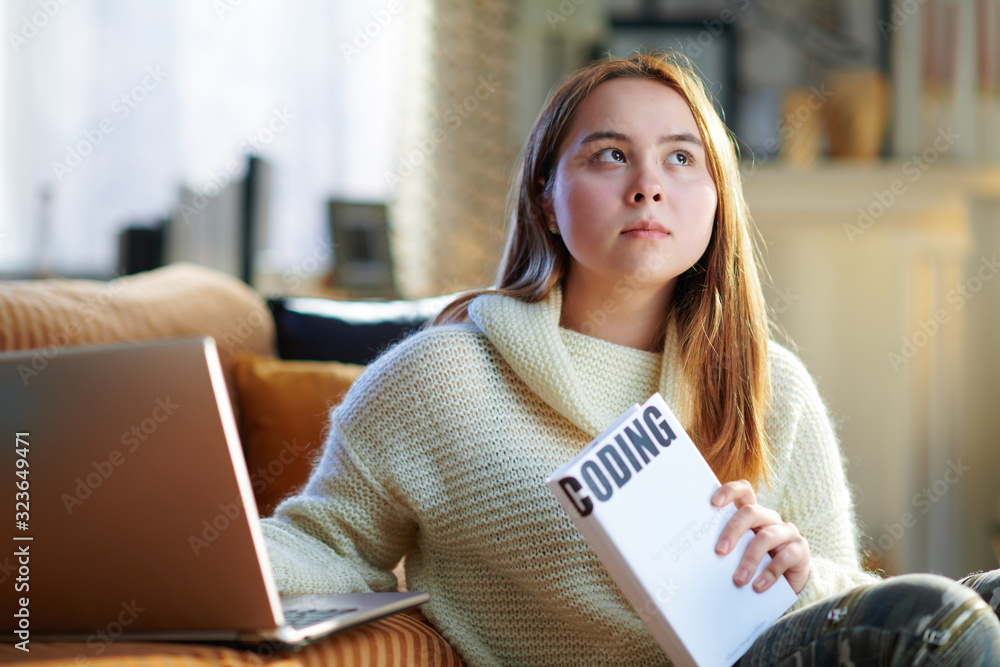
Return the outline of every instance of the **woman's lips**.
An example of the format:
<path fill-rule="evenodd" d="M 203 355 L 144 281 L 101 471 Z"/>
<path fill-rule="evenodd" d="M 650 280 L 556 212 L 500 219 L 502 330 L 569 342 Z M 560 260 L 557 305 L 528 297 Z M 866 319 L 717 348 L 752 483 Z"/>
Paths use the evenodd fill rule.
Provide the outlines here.
<path fill-rule="evenodd" d="M 654 229 L 637 229 L 624 232 L 621 234 L 627 238 L 640 239 L 660 239 L 668 237 L 670 233 Z"/>
<path fill-rule="evenodd" d="M 644 221 L 627 229 L 620 234 L 624 237 L 636 239 L 661 239 L 669 236 L 669 232 L 659 224 L 651 222 Z"/>

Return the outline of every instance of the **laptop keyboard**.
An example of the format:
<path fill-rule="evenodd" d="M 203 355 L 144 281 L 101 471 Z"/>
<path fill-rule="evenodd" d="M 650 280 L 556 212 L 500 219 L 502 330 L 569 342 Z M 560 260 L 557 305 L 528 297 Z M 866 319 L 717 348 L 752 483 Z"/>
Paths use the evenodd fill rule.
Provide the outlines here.
<path fill-rule="evenodd" d="M 296 629 L 303 629 L 320 622 L 358 611 L 357 608 L 342 608 L 338 609 L 303 609 L 285 610 L 284 615 L 286 624 Z"/>

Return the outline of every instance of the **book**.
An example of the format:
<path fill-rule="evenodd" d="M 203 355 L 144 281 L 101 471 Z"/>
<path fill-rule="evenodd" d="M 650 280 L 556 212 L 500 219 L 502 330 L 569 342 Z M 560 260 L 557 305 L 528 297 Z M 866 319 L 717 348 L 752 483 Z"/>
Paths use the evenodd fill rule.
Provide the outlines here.
<path fill-rule="evenodd" d="M 723 557 L 714 551 L 722 531 L 737 509 L 732 503 L 720 509 L 711 505 L 711 497 L 721 484 L 658 392 L 642 405 L 633 405 L 614 424 L 545 481 L 631 605 L 676 667 L 729 667 L 746 652 L 754 641 L 795 602 L 797 596 L 783 575 L 762 594 L 753 590 L 752 584 L 771 560 L 766 555 L 748 584 L 738 588 L 732 578 L 754 533 L 748 529 L 731 552 Z"/>

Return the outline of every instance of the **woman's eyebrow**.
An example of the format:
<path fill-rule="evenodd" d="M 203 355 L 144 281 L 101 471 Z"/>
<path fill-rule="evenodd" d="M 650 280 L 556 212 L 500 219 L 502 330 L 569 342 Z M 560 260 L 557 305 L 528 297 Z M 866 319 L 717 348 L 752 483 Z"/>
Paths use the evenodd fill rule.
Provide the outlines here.
<path fill-rule="evenodd" d="M 687 142 L 695 144 L 700 147 L 705 146 L 699 136 L 685 132 L 680 133 L 671 134 L 661 137 L 661 143 Z"/>
<path fill-rule="evenodd" d="M 596 141 L 604 140 L 608 139 L 621 142 L 630 143 L 631 139 L 626 135 L 619 132 L 608 130 L 598 130 L 586 136 L 580 144 L 585 144 Z"/>
<path fill-rule="evenodd" d="M 628 135 L 618 132 L 610 130 L 599 130 L 589 134 L 582 140 L 581 144 L 585 144 L 596 141 L 607 140 L 622 141 L 620 142 L 631 143 L 631 139 Z M 703 148 L 703 142 L 698 136 L 687 132 L 681 132 L 662 136 L 660 139 L 660 144 L 680 142 L 685 142 L 694 144 Z"/>

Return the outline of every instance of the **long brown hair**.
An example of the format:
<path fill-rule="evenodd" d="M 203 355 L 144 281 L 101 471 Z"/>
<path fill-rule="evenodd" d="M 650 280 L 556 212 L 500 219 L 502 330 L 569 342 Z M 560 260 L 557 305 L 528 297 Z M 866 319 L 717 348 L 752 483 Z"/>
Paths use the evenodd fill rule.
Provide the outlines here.
<path fill-rule="evenodd" d="M 549 233 L 541 204 L 546 188 L 551 182 L 560 148 L 577 109 L 597 85 L 616 78 L 642 78 L 661 82 L 677 91 L 689 105 L 704 142 L 708 167 L 718 192 L 717 213 L 708 247 L 697 263 L 678 278 L 671 314 L 676 324 L 688 403 L 691 407 L 689 433 L 721 481 L 747 479 L 755 486 L 768 477 L 770 448 L 764 425 L 770 405 L 770 381 L 767 356 L 768 322 L 752 235 L 753 225 L 743 196 L 735 144 L 688 61 L 680 53 L 654 54 L 637 53 L 625 59 L 608 58 L 594 63 L 572 74 L 550 94 L 525 145 L 520 173 L 511 188 L 510 227 L 496 288 L 465 293 L 451 302 L 431 324 L 465 321 L 470 301 L 483 293 L 499 293 L 530 302 L 543 301 L 566 274 L 570 256 L 560 237 Z"/>

